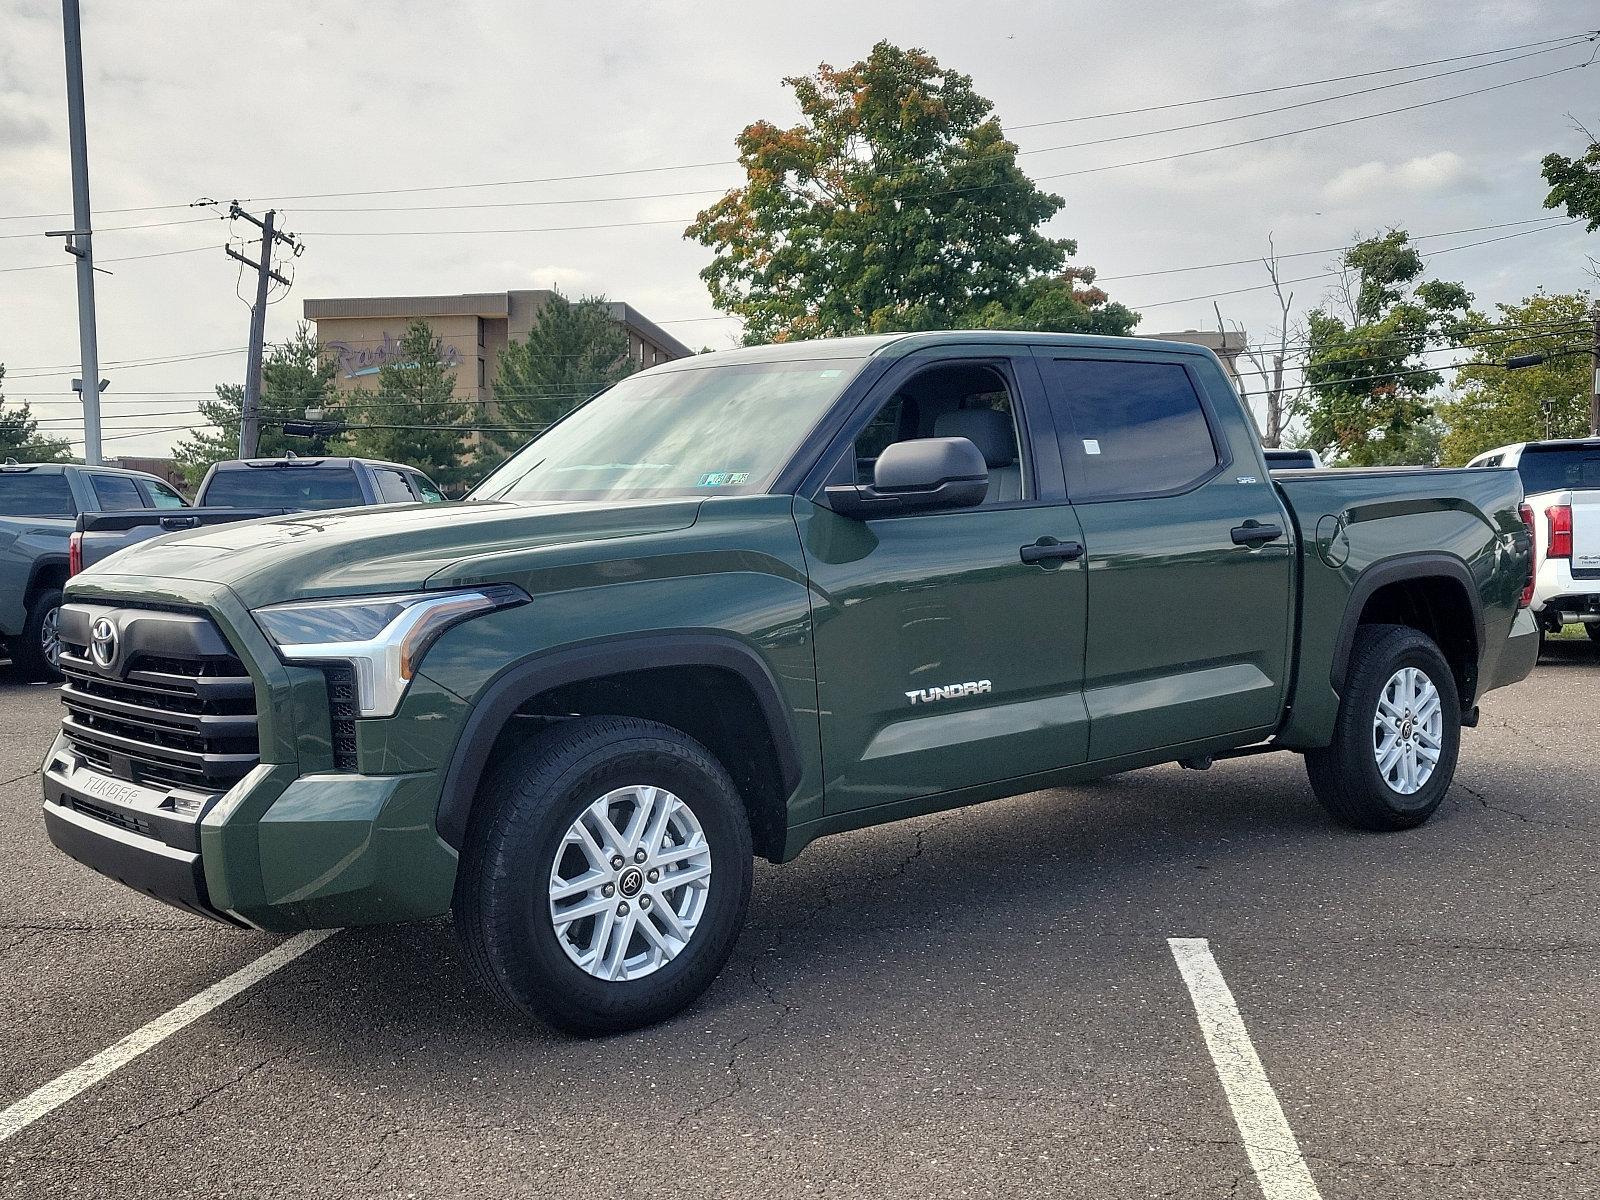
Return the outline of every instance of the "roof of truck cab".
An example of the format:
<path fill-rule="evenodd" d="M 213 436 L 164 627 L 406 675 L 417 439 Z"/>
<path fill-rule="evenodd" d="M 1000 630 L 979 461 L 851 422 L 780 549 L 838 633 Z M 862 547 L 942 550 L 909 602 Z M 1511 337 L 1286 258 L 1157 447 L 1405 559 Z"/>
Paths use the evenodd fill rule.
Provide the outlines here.
<path fill-rule="evenodd" d="M 787 341 L 707 353 L 652 367 L 648 373 L 661 373 L 734 363 L 821 360 L 862 359 L 877 357 L 898 357 L 921 349 L 957 345 L 1045 346 L 1080 349 L 1175 353 L 1215 359 L 1210 349 L 1191 343 L 1137 337 L 989 330 L 949 330 Z"/>
<path fill-rule="evenodd" d="M 306 455 L 290 458 L 280 457 L 228 460 L 222 460 L 213 465 L 219 470 L 232 470 L 252 468 L 296 466 L 345 469 L 357 464 L 406 471 L 419 471 L 419 469 L 402 464 L 381 460 L 341 456 Z"/>
<path fill-rule="evenodd" d="M 28 463 L 6 464 L 0 463 L 0 474 L 11 473 L 64 474 L 70 470 L 95 474 L 114 475 L 155 481 L 171 487 L 170 481 L 152 473 L 134 469 L 103 465 L 89 465 L 78 463 Z"/>

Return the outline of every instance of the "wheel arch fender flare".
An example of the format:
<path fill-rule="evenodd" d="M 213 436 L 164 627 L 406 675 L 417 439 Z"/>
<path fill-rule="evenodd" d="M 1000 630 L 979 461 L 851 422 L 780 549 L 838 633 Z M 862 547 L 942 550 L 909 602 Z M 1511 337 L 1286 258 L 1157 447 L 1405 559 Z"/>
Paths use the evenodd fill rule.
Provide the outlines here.
<path fill-rule="evenodd" d="M 491 680 L 474 705 L 458 737 L 443 778 L 436 820 L 437 833 L 458 852 L 464 845 L 471 806 L 497 740 L 512 716 L 528 701 L 552 688 L 630 671 L 679 667 L 715 667 L 736 673 L 752 690 L 773 745 L 785 793 L 790 795 L 799 784 L 802 772 L 798 742 L 776 678 L 761 654 L 736 637 L 707 632 L 688 632 L 633 635 L 549 652 L 511 664 Z"/>
<path fill-rule="evenodd" d="M 1343 694 L 1348 666 L 1362 614 L 1371 598 L 1382 588 L 1405 581 L 1444 578 L 1459 586 L 1466 597 L 1472 616 L 1472 631 L 1477 652 L 1481 655 L 1485 641 L 1482 601 L 1477 585 L 1467 564 L 1457 556 L 1443 552 L 1415 552 L 1380 560 L 1364 568 L 1353 583 L 1334 646 L 1330 680 L 1336 692 Z"/>

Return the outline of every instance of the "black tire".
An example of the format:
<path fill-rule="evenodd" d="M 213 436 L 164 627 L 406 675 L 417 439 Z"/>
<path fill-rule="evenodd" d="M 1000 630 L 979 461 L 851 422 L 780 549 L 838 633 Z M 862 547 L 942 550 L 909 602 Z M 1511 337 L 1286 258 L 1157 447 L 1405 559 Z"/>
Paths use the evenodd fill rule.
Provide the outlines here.
<path fill-rule="evenodd" d="M 1353 828 L 1372 831 L 1397 831 L 1421 826 L 1439 806 L 1452 781 L 1460 746 L 1460 709 L 1454 675 L 1436 644 L 1421 632 L 1405 626 L 1375 625 L 1360 627 L 1354 643 L 1331 745 L 1305 754 L 1308 775 L 1316 797 L 1336 820 Z M 1438 692 L 1442 714 L 1440 755 L 1432 773 L 1418 790 L 1408 795 L 1391 786 L 1380 771 L 1375 751 L 1375 720 L 1381 693 L 1393 676 L 1406 666 L 1420 669 Z"/>
<path fill-rule="evenodd" d="M 58 665 L 47 652 L 45 635 L 47 624 L 53 627 L 53 618 L 57 616 L 62 602 L 62 591 L 52 588 L 37 595 L 28 610 L 23 630 L 11 643 L 14 666 L 26 678 L 34 680 L 56 680 L 62 677 Z"/>
<path fill-rule="evenodd" d="M 1600 643 L 1600 622 L 1585 622 L 1584 627 L 1587 634 L 1591 641 Z"/>
<path fill-rule="evenodd" d="M 724 768 L 699 742 L 666 725 L 632 718 L 592 717 L 561 722 L 521 747 L 487 778 L 476 799 L 459 870 L 453 906 L 455 924 L 475 976 L 496 1000 L 517 1014 L 579 1034 L 610 1034 L 659 1022 L 688 1006 L 709 986 L 731 953 L 744 921 L 751 890 L 753 855 L 747 812 Z M 713 867 L 699 923 L 676 956 L 641 978 L 611 982 L 587 973 L 563 949 L 550 915 L 549 878 L 567 831 L 589 805 L 614 789 L 643 784 L 666 788 L 687 804 L 704 832 Z"/>

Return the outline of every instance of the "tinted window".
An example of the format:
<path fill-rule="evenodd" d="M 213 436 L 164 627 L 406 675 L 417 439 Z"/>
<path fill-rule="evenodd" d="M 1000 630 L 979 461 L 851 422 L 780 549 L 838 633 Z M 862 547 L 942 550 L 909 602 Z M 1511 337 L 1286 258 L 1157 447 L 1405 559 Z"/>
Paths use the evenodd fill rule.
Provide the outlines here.
<path fill-rule="evenodd" d="M 76 515 L 76 509 L 66 475 L 56 472 L 0 472 L 0 516 L 24 516 L 71 517 Z"/>
<path fill-rule="evenodd" d="M 1179 364 L 1057 359 L 1051 361 L 1051 401 L 1074 499 L 1105 498 L 1174 491 L 1196 482 L 1218 465 L 1218 456 L 1200 401 L 1186 370 Z"/>
<path fill-rule="evenodd" d="M 445 497 L 433 483 L 425 476 L 418 474 L 412 474 L 410 478 L 414 488 L 423 502 L 433 503 L 445 501 Z"/>
<path fill-rule="evenodd" d="M 138 510 L 146 507 L 134 479 L 124 476 L 111 476 L 95 474 L 91 476 L 91 483 L 101 511 L 115 511 Z"/>
<path fill-rule="evenodd" d="M 180 494 L 166 485 L 152 480 L 140 480 L 139 487 L 146 499 L 149 507 L 166 509 L 187 507 L 187 503 Z"/>
<path fill-rule="evenodd" d="M 409 503 L 416 501 L 402 473 L 396 470 L 384 468 L 373 468 L 379 503 Z"/>
<path fill-rule="evenodd" d="M 1532 446 L 1525 448 L 1517 467 L 1526 495 L 1566 489 L 1600 489 L 1600 444 L 1591 446 L 1539 448 Z"/>
<path fill-rule="evenodd" d="M 283 467 L 243 467 L 216 471 L 201 498 L 206 505 L 247 508 L 318 510 L 358 506 L 364 502 L 352 468 Z"/>

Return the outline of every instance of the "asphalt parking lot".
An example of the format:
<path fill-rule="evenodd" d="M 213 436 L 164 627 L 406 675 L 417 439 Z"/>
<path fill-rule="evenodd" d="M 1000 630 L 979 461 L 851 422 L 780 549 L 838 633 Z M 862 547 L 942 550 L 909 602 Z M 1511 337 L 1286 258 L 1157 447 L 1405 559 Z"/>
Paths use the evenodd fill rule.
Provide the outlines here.
<path fill-rule="evenodd" d="M 823 841 L 785 868 L 758 865 L 751 923 L 727 971 L 700 1005 L 663 1027 L 602 1041 L 577 1041 L 510 1023 L 471 990 L 447 924 L 339 933 L 0 1142 L 0 1196 L 153 1196 L 888 1196 L 1242 1197 L 1263 1195 L 1168 938 L 1206 938 L 1314 1183 L 1321 1197 L 1568 1197 L 1600 1194 L 1600 969 L 1594 837 L 1600 788 L 1600 651 L 1586 640 L 1555 643 L 1529 681 L 1489 697 L 1446 804 L 1431 824 L 1410 834 L 1358 835 L 1333 826 L 1314 803 L 1298 760 L 1287 755 L 1222 763 L 1205 774 L 1164 767 Z M 112 885 L 54 853 L 39 824 L 37 766 L 58 713 L 52 689 L 23 685 L 0 668 L 0 1062 L 1 1110 L 267 952 L 282 939 L 214 927 Z"/>

